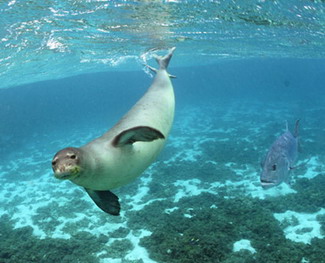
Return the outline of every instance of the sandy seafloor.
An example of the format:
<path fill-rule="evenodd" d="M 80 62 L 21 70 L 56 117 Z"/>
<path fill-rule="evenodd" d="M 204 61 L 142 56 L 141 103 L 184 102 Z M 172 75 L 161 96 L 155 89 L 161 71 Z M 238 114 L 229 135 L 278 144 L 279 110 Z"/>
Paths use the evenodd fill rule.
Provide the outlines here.
<path fill-rule="evenodd" d="M 99 133 L 94 127 L 89 127 L 88 134 L 81 139 L 77 128 L 70 137 L 50 141 L 50 135 L 37 135 L 32 143 L 24 145 L 10 160 L 0 167 L 0 262 L 100 262 L 104 263 L 203 262 L 324 262 L 325 236 L 324 145 L 320 141 L 325 135 L 325 107 L 315 106 L 305 110 L 301 125 L 301 152 L 293 174 L 294 182 L 291 188 L 285 184 L 266 190 L 261 189 L 259 182 L 260 162 L 273 140 L 284 131 L 287 118 L 291 129 L 295 121 L 286 103 L 231 102 L 219 103 L 178 108 L 174 126 L 165 149 L 157 161 L 134 182 L 114 191 L 120 198 L 122 209 L 120 217 L 109 216 L 98 209 L 83 190 L 67 181 L 60 182 L 54 178 L 49 163 L 53 153 L 47 149 L 60 149 L 69 145 L 82 145 Z"/>

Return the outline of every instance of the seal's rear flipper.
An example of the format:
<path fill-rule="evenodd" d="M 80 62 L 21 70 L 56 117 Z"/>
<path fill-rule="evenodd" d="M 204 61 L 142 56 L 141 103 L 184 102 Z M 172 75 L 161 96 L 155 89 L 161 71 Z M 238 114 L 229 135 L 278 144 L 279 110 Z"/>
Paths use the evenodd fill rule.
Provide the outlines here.
<path fill-rule="evenodd" d="M 132 144 L 137 141 L 141 141 L 148 142 L 158 139 L 164 139 L 165 137 L 160 131 L 151 127 L 145 126 L 138 126 L 123 131 L 115 137 L 112 143 L 114 147 L 120 147 L 126 145 Z"/>
<path fill-rule="evenodd" d="M 174 47 L 170 49 L 167 55 L 163 57 L 156 55 L 154 56 L 160 67 L 160 69 L 167 69 L 168 66 L 171 58 L 175 49 L 177 48 L 175 47 Z"/>
<path fill-rule="evenodd" d="M 159 69 L 163 70 L 167 70 L 167 68 L 169 64 L 171 58 L 176 47 L 172 47 L 174 48 L 169 49 L 169 51 L 167 55 L 163 56 L 154 55 L 154 57 L 159 65 Z M 157 73 L 158 70 L 155 68 L 148 65 L 144 65 L 146 66 L 152 71 L 156 73 Z M 168 74 L 170 78 L 176 78 L 176 76 Z"/>
<path fill-rule="evenodd" d="M 85 188 L 86 191 L 98 207 L 105 212 L 115 216 L 118 216 L 120 211 L 120 205 L 118 199 L 119 199 L 116 195 L 109 191 L 108 190 L 104 191 L 97 191 Z"/>

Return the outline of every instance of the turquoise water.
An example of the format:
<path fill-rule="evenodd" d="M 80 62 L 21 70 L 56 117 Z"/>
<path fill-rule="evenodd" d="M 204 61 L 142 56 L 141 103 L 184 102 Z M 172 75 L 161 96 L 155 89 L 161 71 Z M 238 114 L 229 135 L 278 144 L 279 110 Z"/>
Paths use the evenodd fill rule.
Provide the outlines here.
<path fill-rule="evenodd" d="M 0 3 L 0 102 L 0 262 L 103 262 L 116 263 L 269 262 L 324 262 L 325 237 L 325 161 L 324 157 L 325 119 L 325 74 L 324 1 L 23 1 L 13 0 Z M 54 178 L 50 162 L 57 151 L 68 146 L 80 146 L 99 136 L 115 124 L 128 109 L 140 98 L 152 81 L 152 76 L 142 65 L 146 62 L 155 67 L 151 49 L 160 48 L 162 53 L 170 46 L 177 46 L 168 71 L 178 77 L 173 80 L 176 98 L 175 121 L 166 145 L 158 159 L 134 182 L 113 191 L 120 199 L 122 209 L 120 217 L 113 217 L 99 210 L 81 188 L 69 182 L 61 182 Z M 299 156 L 292 174 L 294 180 L 291 186 L 284 183 L 267 190 L 262 189 L 259 181 L 260 163 L 274 140 L 284 131 L 287 120 L 292 131 L 296 119 L 301 119 Z"/>

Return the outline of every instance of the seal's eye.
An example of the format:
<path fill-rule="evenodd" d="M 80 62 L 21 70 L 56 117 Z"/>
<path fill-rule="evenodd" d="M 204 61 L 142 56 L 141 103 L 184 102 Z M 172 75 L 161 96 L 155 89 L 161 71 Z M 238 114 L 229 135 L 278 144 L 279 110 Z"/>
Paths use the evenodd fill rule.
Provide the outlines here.
<path fill-rule="evenodd" d="M 53 167 L 56 163 L 56 161 L 52 161 L 52 165 Z"/>
<path fill-rule="evenodd" d="M 276 171 L 276 165 L 275 163 L 272 167 L 272 171 Z"/>
<path fill-rule="evenodd" d="M 76 155 L 72 155 L 71 154 L 70 159 L 76 159 Z"/>

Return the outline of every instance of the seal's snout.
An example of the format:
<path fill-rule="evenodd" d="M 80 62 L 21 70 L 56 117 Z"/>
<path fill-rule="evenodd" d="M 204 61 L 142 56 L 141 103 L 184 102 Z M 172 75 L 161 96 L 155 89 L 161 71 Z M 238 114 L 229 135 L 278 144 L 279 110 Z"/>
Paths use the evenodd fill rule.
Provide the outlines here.
<path fill-rule="evenodd" d="M 68 178 L 72 175 L 68 172 L 56 171 L 54 171 L 54 176 L 58 179 L 64 180 L 65 179 L 70 179 Z"/>
<path fill-rule="evenodd" d="M 80 168 L 80 167 L 75 164 L 71 164 L 71 163 L 66 164 L 63 163 L 59 165 L 52 166 L 52 168 L 54 172 L 54 176 L 58 179 L 64 180 L 65 179 L 71 179 L 79 175 L 81 169 Z"/>

